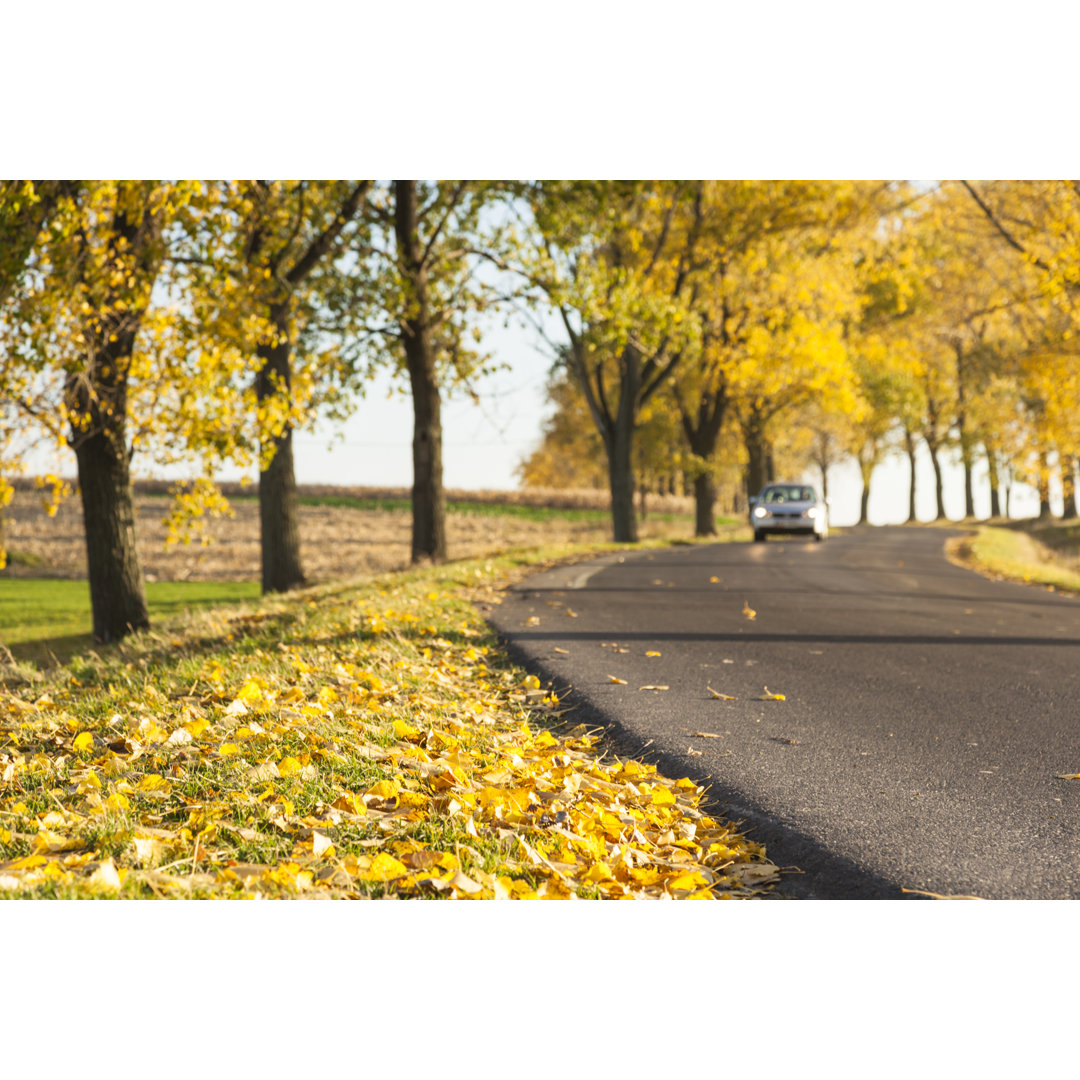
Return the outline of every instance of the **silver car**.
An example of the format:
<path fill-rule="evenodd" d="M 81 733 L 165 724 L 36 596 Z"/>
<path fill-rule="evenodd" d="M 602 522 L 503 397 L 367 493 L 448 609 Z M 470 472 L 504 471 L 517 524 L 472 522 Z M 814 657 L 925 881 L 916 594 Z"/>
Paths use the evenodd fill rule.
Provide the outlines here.
<path fill-rule="evenodd" d="M 797 533 L 812 535 L 815 541 L 822 541 L 828 537 L 828 516 L 826 503 L 818 498 L 815 489 L 804 484 L 786 483 L 774 483 L 765 486 L 756 498 L 750 500 L 751 507 L 750 516 L 755 542 L 763 542 L 769 533 L 780 534 Z"/>

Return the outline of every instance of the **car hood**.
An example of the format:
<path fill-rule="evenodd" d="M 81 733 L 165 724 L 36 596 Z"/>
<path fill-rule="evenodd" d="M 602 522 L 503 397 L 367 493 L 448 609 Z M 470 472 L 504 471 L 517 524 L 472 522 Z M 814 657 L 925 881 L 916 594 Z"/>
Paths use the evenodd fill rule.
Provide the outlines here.
<path fill-rule="evenodd" d="M 772 513 L 779 511 L 794 511 L 803 512 L 808 509 L 820 505 L 815 501 L 788 501 L 781 503 L 757 503 L 755 508 L 760 507 L 764 508 L 767 512 Z"/>

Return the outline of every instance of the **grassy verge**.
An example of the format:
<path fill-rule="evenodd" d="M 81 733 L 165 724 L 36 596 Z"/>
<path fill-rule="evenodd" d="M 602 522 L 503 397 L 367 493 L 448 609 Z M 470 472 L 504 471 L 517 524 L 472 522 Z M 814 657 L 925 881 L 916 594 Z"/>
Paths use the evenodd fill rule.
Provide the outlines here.
<path fill-rule="evenodd" d="M 43 662 L 51 656 L 64 659 L 92 646 L 90 597 L 87 582 L 74 580 L 22 578 L 4 580 L 0 588 L 0 641 L 16 659 Z M 251 582 L 149 582 L 147 586 L 147 601 L 152 622 L 180 615 L 185 609 L 224 605 L 258 598 L 259 584 Z"/>
<path fill-rule="evenodd" d="M 447 501 L 447 513 L 479 517 L 509 517 L 541 523 L 558 520 L 576 522 L 607 523 L 610 519 L 610 511 L 601 509 L 549 507 L 510 503 L 495 503 L 452 499 Z M 303 506 L 342 508 L 366 511 L 397 512 L 411 512 L 411 502 L 404 498 L 368 498 L 349 496 L 325 495 L 311 496 L 299 495 L 299 503 Z M 693 521 L 693 514 L 650 511 L 647 517 L 666 522 Z M 229 500 L 236 502 L 257 502 L 256 495 L 232 495 Z M 739 523 L 734 519 L 720 516 L 715 520 L 721 529 Z"/>
<path fill-rule="evenodd" d="M 553 692 L 508 662 L 483 616 L 507 582 L 539 564 L 585 552 L 565 547 L 388 575 L 372 582 L 317 587 L 297 594 L 162 620 L 160 626 L 49 672 L 29 690 L 0 693 L 0 892 L 29 897 L 275 896 L 588 897 L 738 897 L 759 895 L 777 875 L 761 848 L 700 808 L 705 791 L 690 781 L 665 779 L 650 765 L 605 755 L 595 733 L 573 726 Z"/>
<path fill-rule="evenodd" d="M 1080 526 L 1049 526 L 1036 522 L 1021 522 L 1006 527 L 979 525 L 975 536 L 960 538 L 950 542 L 949 553 L 958 562 L 990 577 L 1043 586 L 1059 591 L 1080 593 L 1080 574 L 1077 567 L 1077 556 L 1080 551 Z"/>

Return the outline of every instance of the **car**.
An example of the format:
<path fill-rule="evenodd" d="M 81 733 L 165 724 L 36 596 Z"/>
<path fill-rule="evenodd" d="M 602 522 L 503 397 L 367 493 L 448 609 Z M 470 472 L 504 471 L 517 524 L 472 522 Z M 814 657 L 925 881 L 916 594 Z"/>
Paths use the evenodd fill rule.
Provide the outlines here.
<path fill-rule="evenodd" d="M 754 542 L 763 542 L 768 534 L 801 534 L 812 535 L 815 541 L 822 541 L 828 537 L 828 519 L 827 504 L 819 499 L 814 487 L 800 483 L 771 483 L 766 485 L 756 497 L 750 500 L 750 515 Z"/>

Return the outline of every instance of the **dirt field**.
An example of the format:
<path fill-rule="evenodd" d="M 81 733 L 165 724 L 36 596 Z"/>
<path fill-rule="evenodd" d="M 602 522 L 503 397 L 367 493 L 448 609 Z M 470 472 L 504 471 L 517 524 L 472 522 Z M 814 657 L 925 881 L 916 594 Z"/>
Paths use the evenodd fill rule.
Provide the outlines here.
<path fill-rule="evenodd" d="M 341 507 L 300 506 L 303 570 L 312 582 L 379 573 L 409 565 L 411 517 L 407 511 L 367 511 Z M 162 522 L 170 507 L 167 497 L 141 495 L 136 498 L 137 526 L 142 564 L 147 580 L 260 580 L 258 505 L 255 501 L 235 501 L 233 518 L 211 521 L 208 530 L 214 542 L 208 547 L 176 545 L 165 548 L 166 530 Z M 65 501 L 54 518 L 47 517 L 37 492 L 19 490 L 6 511 L 8 549 L 40 558 L 42 566 L 11 565 L 6 572 L 12 576 L 86 578 L 86 560 L 81 507 L 77 496 Z M 451 513 L 448 517 L 448 542 L 450 559 L 476 557 L 514 547 L 567 542 L 590 542 L 611 539 L 607 523 L 558 519 L 540 523 L 513 516 Z M 672 522 L 649 516 L 641 526 L 641 538 L 692 535 L 692 518 Z"/>

